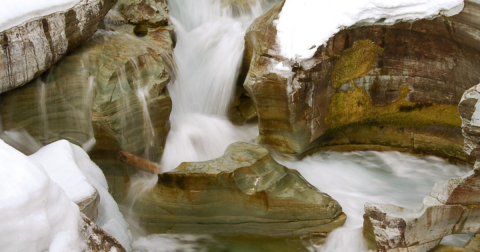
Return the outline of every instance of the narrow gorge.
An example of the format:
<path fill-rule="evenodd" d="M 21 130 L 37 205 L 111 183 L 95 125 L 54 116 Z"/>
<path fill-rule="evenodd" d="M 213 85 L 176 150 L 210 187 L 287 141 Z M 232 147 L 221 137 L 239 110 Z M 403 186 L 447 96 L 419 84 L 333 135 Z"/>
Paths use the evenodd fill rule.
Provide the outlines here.
<path fill-rule="evenodd" d="M 362 1 L 276 0 L 62 0 L 49 4 L 23 0 L 18 3 L 0 3 L 0 7 L 12 12 L 0 19 L 0 171 L 0 234 L 0 247 L 9 251 L 310 251 L 330 252 L 405 251 L 415 252 L 480 251 L 480 207 L 479 189 L 480 103 L 480 4 L 477 0 Z M 29 5 L 22 12 L 19 4 Z"/>

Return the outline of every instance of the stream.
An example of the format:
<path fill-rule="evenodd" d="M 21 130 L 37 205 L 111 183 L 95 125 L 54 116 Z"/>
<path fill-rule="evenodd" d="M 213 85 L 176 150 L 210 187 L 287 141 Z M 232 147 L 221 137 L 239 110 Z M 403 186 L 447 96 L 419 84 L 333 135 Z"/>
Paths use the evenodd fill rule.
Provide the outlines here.
<path fill-rule="evenodd" d="M 222 155 L 227 146 L 236 141 L 254 142 L 259 132 L 256 125 L 235 126 L 228 120 L 227 113 L 233 97 L 244 48 L 243 36 L 254 19 L 269 9 L 276 2 L 264 0 L 248 0 L 233 4 L 227 0 L 169 0 L 171 18 L 175 26 L 177 44 L 174 53 L 175 60 L 178 66 L 178 75 L 175 82 L 168 87 L 173 103 L 173 108 L 170 120 L 172 125 L 167 141 L 161 164 L 166 171 L 174 169 L 182 162 L 202 161 L 216 158 Z M 307 180 L 321 191 L 330 195 L 340 203 L 348 218 L 344 226 L 332 232 L 323 245 L 308 237 L 292 238 L 276 238 L 243 236 L 233 237 L 202 235 L 181 235 L 161 234 L 137 237 L 133 245 L 135 251 L 330 251 L 355 252 L 368 251 L 362 237 L 363 207 L 366 202 L 377 203 L 389 203 L 413 209 L 421 208 L 423 197 L 427 196 L 435 183 L 452 177 L 461 176 L 468 172 L 469 167 L 453 165 L 436 157 L 420 157 L 397 152 L 383 152 L 366 151 L 346 153 L 327 152 L 315 154 L 300 161 L 276 160 L 287 167 L 298 170 Z M 457 235 L 445 238 L 442 244 L 463 245 L 472 236 L 466 235 Z"/>

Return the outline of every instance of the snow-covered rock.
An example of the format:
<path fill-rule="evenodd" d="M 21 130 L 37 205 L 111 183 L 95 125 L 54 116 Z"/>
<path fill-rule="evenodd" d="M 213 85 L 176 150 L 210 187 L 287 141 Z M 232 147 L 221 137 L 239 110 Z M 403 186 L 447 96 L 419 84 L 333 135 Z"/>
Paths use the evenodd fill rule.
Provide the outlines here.
<path fill-rule="evenodd" d="M 320 1 L 293 1 L 287 0 L 277 5 L 267 13 L 256 19 L 245 35 L 245 50 L 241 75 L 246 80 L 240 79 L 256 106 L 259 124 L 259 143 L 268 148 L 285 154 L 298 156 L 310 151 L 323 150 L 360 150 L 364 149 L 393 150 L 432 154 L 469 162 L 474 162 L 463 151 L 463 138 L 461 134 L 461 123 L 457 106 L 464 91 L 480 81 L 479 63 L 480 47 L 478 42 L 480 24 L 479 20 L 480 6 L 476 1 L 465 1 L 465 8 L 458 14 L 451 16 L 444 15 L 431 19 L 422 19 L 385 25 L 394 20 L 403 20 L 401 13 L 407 13 L 403 1 L 359 1 L 402 6 L 397 14 L 395 7 L 388 11 L 386 16 L 379 15 L 376 24 L 366 22 L 356 23 L 358 18 L 367 13 L 352 12 L 346 25 L 356 25 L 347 27 L 337 27 L 338 32 L 327 36 L 325 43 L 319 46 L 316 41 L 307 48 L 316 52 L 310 57 L 287 57 L 283 50 L 284 45 L 280 34 L 282 15 L 290 11 L 290 5 L 296 8 L 303 4 L 312 8 L 298 17 L 303 23 L 294 27 L 298 32 L 307 31 L 314 37 L 332 22 L 338 25 L 341 20 L 316 21 L 316 17 L 303 17 L 313 13 L 324 13 L 337 3 L 326 3 L 320 7 Z M 422 1 L 427 5 L 431 4 L 441 13 L 438 5 L 443 1 Z M 412 12 L 417 9 L 417 2 L 412 2 Z M 302 40 L 301 35 L 291 41 Z M 298 20 L 291 20 L 292 24 L 296 24 Z M 287 47 L 293 50 L 293 45 Z M 344 4 L 346 9 L 351 7 Z"/>
<path fill-rule="evenodd" d="M 319 46 L 326 44 L 331 37 L 342 29 L 348 27 L 355 25 L 371 25 L 376 23 L 391 24 L 402 21 L 413 21 L 419 19 L 432 18 L 442 14 L 455 15 L 463 9 L 463 0 L 352 0 L 323 1 L 315 0 L 286 0 L 281 12 L 276 23 L 277 34 L 276 39 L 282 56 L 291 59 L 307 59 L 312 57 Z"/>
<path fill-rule="evenodd" d="M 0 228 L 0 243 L 3 251 L 41 251 L 48 250 L 52 252 L 59 251 L 81 251 L 84 246 L 78 228 L 82 221 L 78 207 L 67 197 L 62 189 L 50 179 L 48 175 L 41 165 L 31 161 L 24 155 L 0 140 L 0 157 L 1 163 L 0 170 L 2 174 L 0 178 Z"/>
<path fill-rule="evenodd" d="M 83 149 L 64 140 L 58 141 L 42 148 L 30 157 L 26 156 L 0 140 L 0 170 L 3 174 L 0 179 L 0 223 L 0 246 L 7 251 L 101 251 L 109 251 L 113 247 L 119 251 L 130 250 L 131 237 L 128 227 L 115 202 L 108 192 L 105 178 L 102 172 L 89 158 Z M 93 223 L 89 218 L 81 213 L 79 207 L 72 201 L 83 202 L 99 192 L 100 196 L 99 213 L 97 224 Z"/>
<path fill-rule="evenodd" d="M 95 223 L 118 240 L 127 250 L 130 250 L 130 245 L 132 238 L 128 226 L 120 212 L 117 204 L 109 193 L 106 179 L 100 168 L 94 163 L 90 159 L 86 152 L 80 147 L 65 140 L 60 140 L 44 147 L 29 157 L 43 166 L 53 181 L 60 185 L 70 199 L 75 202 L 82 202 L 86 199 L 92 198 L 92 194 L 98 191 L 100 202 L 98 205 L 98 219 Z"/>
<path fill-rule="evenodd" d="M 48 69 L 59 60 L 85 40 L 92 36 L 97 29 L 98 24 L 109 10 L 116 2 L 116 0 L 69 0 L 39 1 L 24 0 L 20 1 L 1 1 L 0 6 L 0 93 L 22 86 Z"/>

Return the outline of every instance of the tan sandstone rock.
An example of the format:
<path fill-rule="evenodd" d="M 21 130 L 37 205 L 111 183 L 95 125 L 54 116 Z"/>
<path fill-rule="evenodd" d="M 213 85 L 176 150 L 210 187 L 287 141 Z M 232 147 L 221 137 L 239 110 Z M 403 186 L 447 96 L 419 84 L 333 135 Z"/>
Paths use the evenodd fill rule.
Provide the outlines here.
<path fill-rule="evenodd" d="M 413 22 L 401 22 L 391 26 L 377 25 L 347 28 L 334 35 L 324 46 L 319 47 L 313 57 L 305 60 L 292 60 L 282 57 L 276 48 L 276 29 L 274 23 L 282 9 L 283 3 L 277 5 L 267 13 L 255 20 L 245 35 L 245 51 L 240 81 L 249 93 L 256 106 L 259 119 L 259 142 L 269 149 L 291 155 L 300 155 L 309 151 L 334 149 L 339 150 L 364 149 L 364 145 L 371 149 L 392 149 L 412 152 L 433 154 L 463 161 L 474 162 L 462 151 L 463 141 L 457 105 L 464 91 L 480 81 L 480 73 L 476 70 L 480 65 L 477 59 L 480 54 L 478 39 L 480 24 L 477 20 L 480 12 L 480 5 L 473 1 L 466 1 L 464 11 L 452 17 L 441 16 L 431 20 L 420 20 Z M 292 70 L 275 70 L 274 66 L 280 63 Z"/>
<path fill-rule="evenodd" d="M 118 0 L 82 0 L 70 9 L 31 19 L 19 25 L 0 32 L 0 93 L 8 91 L 20 86 L 24 85 L 47 70 L 54 64 L 79 45 L 84 41 L 92 36 L 97 29 L 97 26 L 109 10 Z"/>
<path fill-rule="evenodd" d="M 47 72 L 25 86 L 12 90 L 1 95 L 0 104 L 0 114 L 3 130 L 23 129 L 44 145 L 60 139 L 64 139 L 90 150 L 89 155 L 104 171 L 110 186 L 110 193 L 118 200 L 122 200 L 125 195 L 130 169 L 116 160 L 118 151 L 123 150 L 154 162 L 160 160 L 170 126 L 169 117 L 172 105 L 166 86 L 175 76 L 175 67 L 172 57 L 174 43 L 173 36 L 173 27 L 170 22 L 163 26 L 149 27 L 146 36 L 137 37 L 134 32 L 135 25 L 129 23 L 118 9 L 113 7 L 101 24 L 101 29 L 87 41 L 70 53 Z M 132 6 L 131 1 L 123 0 L 117 4 L 128 4 Z"/>
<path fill-rule="evenodd" d="M 153 189 L 139 198 L 132 208 L 150 233 L 187 233 L 220 234 L 224 235 L 241 234 L 275 236 L 297 236 L 314 233 L 327 233 L 342 225 L 346 218 L 339 204 L 329 196 L 320 192 L 306 181 L 297 171 L 289 169 L 277 163 L 263 147 L 240 142 L 230 145 L 223 156 L 215 160 L 193 163 L 183 163 L 173 171 L 159 174 L 157 183 Z"/>

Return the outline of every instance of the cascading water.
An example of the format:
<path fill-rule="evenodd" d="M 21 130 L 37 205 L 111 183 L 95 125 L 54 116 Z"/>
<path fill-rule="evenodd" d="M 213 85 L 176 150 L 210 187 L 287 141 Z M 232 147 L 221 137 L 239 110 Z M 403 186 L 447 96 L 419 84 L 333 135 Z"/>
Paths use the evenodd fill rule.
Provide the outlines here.
<path fill-rule="evenodd" d="M 339 202 L 347 216 L 347 220 L 344 226 L 332 232 L 325 244 L 321 246 L 311 245 L 311 250 L 325 252 L 335 251 L 350 252 L 360 252 L 367 251 L 363 240 L 362 229 L 363 224 L 364 204 L 368 202 L 373 203 L 388 203 L 412 209 L 418 209 L 422 207 L 422 199 L 429 194 L 435 183 L 466 174 L 470 170 L 466 167 L 453 165 L 434 157 L 419 158 L 411 155 L 397 152 L 379 152 L 370 151 L 366 152 L 338 153 L 320 153 L 296 162 L 280 162 L 285 166 L 296 169 L 313 185 L 323 192 L 327 193 Z"/>
<path fill-rule="evenodd" d="M 243 38 L 246 30 L 253 20 L 271 7 L 271 3 L 259 1 L 244 1 L 237 3 L 225 0 L 209 0 L 189 1 L 170 1 L 169 6 L 178 41 L 174 53 L 179 73 L 175 83 L 169 86 L 169 90 L 173 103 L 172 113 L 170 118 L 172 126 L 168 136 L 162 163 L 164 170 L 172 170 L 184 161 L 203 161 L 221 156 L 228 145 L 237 141 L 252 141 L 258 133 L 256 126 L 234 126 L 227 118 L 227 112 L 233 96 L 241 62 L 243 56 L 244 42 Z"/>
<path fill-rule="evenodd" d="M 232 98 L 244 48 L 243 37 L 247 28 L 254 19 L 268 9 L 272 3 L 257 1 L 242 1 L 235 5 L 231 0 L 200 0 L 196 1 L 177 0 L 168 2 L 178 41 L 174 53 L 178 71 L 175 83 L 168 86 L 173 102 L 171 118 L 172 127 L 169 134 L 162 161 L 163 170 L 172 170 L 182 162 L 207 160 L 221 156 L 228 145 L 236 141 L 252 141 L 258 132 L 255 126 L 234 126 L 227 119 L 227 110 Z M 134 243 L 134 248 L 139 251 L 204 251 L 222 249 L 257 251 L 353 251 L 357 252 L 368 251 L 362 237 L 363 207 L 366 202 L 395 204 L 414 209 L 421 207 L 423 197 L 428 195 L 434 183 L 465 174 L 468 168 L 455 166 L 436 158 L 422 158 L 395 152 L 354 152 L 352 153 L 327 153 L 317 154 L 300 161 L 279 161 L 286 166 L 298 170 L 310 183 L 339 201 L 348 217 L 345 226 L 332 232 L 324 244 L 318 245 L 309 239 L 291 240 L 266 239 L 261 241 L 228 239 L 208 236 L 178 235 L 153 235 L 137 239 Z"/>

